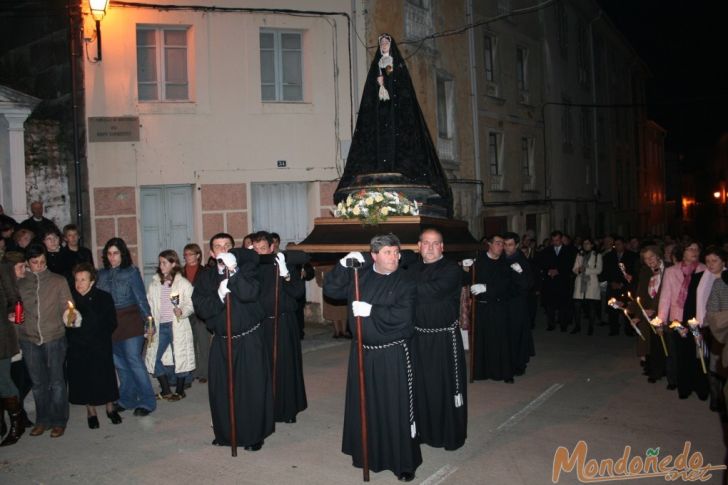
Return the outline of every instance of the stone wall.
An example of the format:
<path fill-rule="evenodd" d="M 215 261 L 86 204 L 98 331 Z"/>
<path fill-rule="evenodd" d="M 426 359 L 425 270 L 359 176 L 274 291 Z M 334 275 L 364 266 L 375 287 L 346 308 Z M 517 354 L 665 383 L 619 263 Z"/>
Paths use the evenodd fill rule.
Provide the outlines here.
<path fill-rule="evenodd" d="M 134 262 L 138 262 L 137 212 L 135 193 L 135 187 L 123 187 L 97 188 L 93 189 L 94 197 L 94 221 L 96 240 L 95 240 L 97 260 L 101 262 L 101 250 L 108 240 L 113 237 L 120 237 L 126 242 Z"/>
<path fill-rule="evenodd" d="M 51 218 L 60 228 L 71 222 L 71 207 L 69 194 L 68 161 L 73 159 L 73 154 L 67 152 L 66 144 L 61 143 L 62 132 L 60 121 L 50 120 L 29 119 L 25 125 L 26 187 L 28 210 L 32 201 L 39 200 L 44 203 L 46 217 Z"/>
<path fill-rule="evenodd" d="M 243 183 L 235 184 L 206 184 L 201 186 L 202 228 L 203 240 L 206 241 L 216 233 L 223 232 L 231 234 L 235 239 L 236 245 L 242 244 L 242 239 L 248 232 L 247 184 Z"/>

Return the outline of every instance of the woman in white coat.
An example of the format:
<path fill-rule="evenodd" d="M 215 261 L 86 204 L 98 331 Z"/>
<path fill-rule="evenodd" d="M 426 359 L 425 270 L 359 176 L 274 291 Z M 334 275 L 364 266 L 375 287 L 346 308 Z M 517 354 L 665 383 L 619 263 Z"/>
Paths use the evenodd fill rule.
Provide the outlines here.
<path fill-rule="evenodd" d="M 185 397 L 184 387 L 186 378 L 195 367 L 194 342 L 189 317 L 193 312 L 192 296 L 193 288 L 189 281 L 182 276 L 179 257 L 174 250 L 164 250 L 159 255 L 159 265 L 147 292 L 147 297 L 154 320 L 157 324 L 157 337 L 150 340 L 147 347 L 145 362 L 148 372 L 158 379 L 161 389 L 158 398 L 170 401 L 176 401 Z M 173 370 L 176 380 L 176 390 L 173 394 L 170 388 L 167 367 Z"/>
<path fill-rule="evenodd" d="M 573 272 L 576 276 L 573 295 L 575 307 L 575 326 L 570 334 L 575 334 L 581 332 L 581 316 L 586 308 L 589 320 L 588 335 L 593 335 L 594 327 L 594 322 L 600 312 L 601 304 L 601 297 L 598 276 L 602 271 L 602 255 L 595 248 L 593 240 L 587 236 L 582 243 L 582 249 L 577 256 L 573 268 Z"/>

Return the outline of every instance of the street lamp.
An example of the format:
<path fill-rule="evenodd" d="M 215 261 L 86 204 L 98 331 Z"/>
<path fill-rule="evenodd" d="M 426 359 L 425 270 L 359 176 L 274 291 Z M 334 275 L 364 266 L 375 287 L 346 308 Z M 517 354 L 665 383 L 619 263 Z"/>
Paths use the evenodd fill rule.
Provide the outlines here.
<path fill-rule="evenodd" d="M 713 197 L 716 199 L 720 199 L 721 195 L 721 192 L 719 191 L 717 191 L 713 193 Z"/>
<path fill-rule="evenodd" d="M 109 0 L 89 0 L 89 7 L 95 22 L 97 46 L 97 54 L 95 61 L 97 62 L 102 60 L 102 48 L 101 37 L 100 22 L 105 15 L 109 4 Z"/>

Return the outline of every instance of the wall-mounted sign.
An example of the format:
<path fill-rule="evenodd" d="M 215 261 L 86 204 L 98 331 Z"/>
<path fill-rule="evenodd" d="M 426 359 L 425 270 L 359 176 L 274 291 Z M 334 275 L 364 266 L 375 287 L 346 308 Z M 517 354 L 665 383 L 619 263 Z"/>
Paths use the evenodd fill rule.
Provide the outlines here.
<path fill-rule="evenodd" d="M 127 116 L 129 117 L 88 117 L 88 124 L 89 142 L 128 142 L 139 141 L 140 137 L 139 128 L 139 117 Z"/>

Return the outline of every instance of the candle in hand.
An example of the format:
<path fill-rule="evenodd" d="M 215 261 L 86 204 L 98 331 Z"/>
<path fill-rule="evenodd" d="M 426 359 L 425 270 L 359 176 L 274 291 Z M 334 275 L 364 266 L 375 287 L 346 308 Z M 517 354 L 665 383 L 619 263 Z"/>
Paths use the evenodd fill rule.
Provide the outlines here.
<path fill-rule="evenodd" d="M 75 321 L 75 308 L 73 302 L 69 300 L 68 302 L 67 300 L 68 312 L 68 326 L 71 327 L 74 325 Z"/>
<path fill-rule="evenodd" d="M 175 310 L 179 308 L 180 298 L 178 293 L 171 293 L 170 296 L 170 300 Z M 177 321 L 179 321 L 179 316 L 175 315 Z"/>

